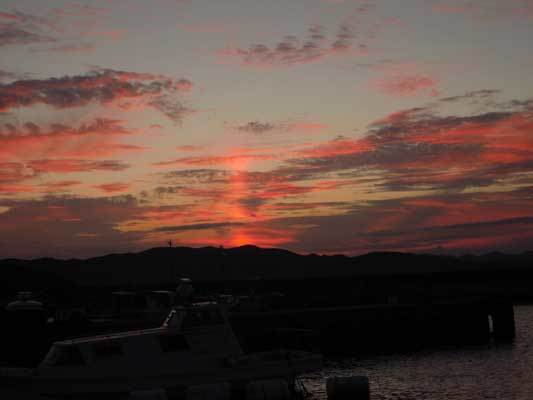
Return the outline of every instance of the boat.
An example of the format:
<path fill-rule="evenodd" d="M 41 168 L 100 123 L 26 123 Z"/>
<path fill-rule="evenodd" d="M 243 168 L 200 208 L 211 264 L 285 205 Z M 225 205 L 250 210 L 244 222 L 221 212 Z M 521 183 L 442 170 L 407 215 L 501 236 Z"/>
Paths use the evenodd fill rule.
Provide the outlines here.
<path fill-rule="evenodd" d="M 228 397 L 209 395 L 200 398 L 250 398 L 250 391 L 257 390 L 263 381 L 262 390 L 269 385 L 276 385 L 292 395 L 298 394 L 296 377 L 300 374 L 318 368 L 321 364 L 321 355 L 302 351 L 278 350 L 244 354 L 229 322 L 225 306 L 215 302 L 205 302 L 174 307 L 160 327 L 58 341 L 53 344 L 42 362 L 35 368 L 3 368 L 0 372 L 0 387 L 24 391 L 55 398 L 130 398 L 136 393 L 164 390 L 166 398 L 186 399 L 191 397 L 192 392 L 204 389 L 219 393 L 225 393 Z"/>

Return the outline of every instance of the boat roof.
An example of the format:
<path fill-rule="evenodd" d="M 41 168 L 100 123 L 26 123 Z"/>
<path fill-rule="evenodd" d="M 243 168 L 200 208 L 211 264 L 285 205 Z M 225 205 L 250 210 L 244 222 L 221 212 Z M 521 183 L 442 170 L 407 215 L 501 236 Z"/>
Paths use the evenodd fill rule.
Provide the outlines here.
<path fill-rule="evenodd" d="M 139 330 L 129 331 L 114 333 L 92 336 L 72 339 L 59 341 L 55 342 L 54 345 L 65 346 L 98 342 L 124 338 L 129 337 L 136 337 L 146 335 L 151 335 L 168 331 L 167 327 L 158 327 L 154 328 Z"/>
<path fill-rule="evenodd" d="M 136 337 L 146 335 L 150 335 L 167 332 L 170 329 L 165 326 L 160 326 L 160 327 L 138 330 L 120 332 L 86 337 L 72 339 L 55 342 L 54 345 L 62 346 L 66 346 L 90 343 L 94 343 L 104 341 L 108 341 L 116 339 L 120 339 L 130 337 Z M 189 307 L 180 306 L 173 309 L 172 312 L 177 311 L 197 311 L 215 309 L 220 309 L 220 305 L 215 302 L 204 302 L 200 303 L 196 303 Z"/>

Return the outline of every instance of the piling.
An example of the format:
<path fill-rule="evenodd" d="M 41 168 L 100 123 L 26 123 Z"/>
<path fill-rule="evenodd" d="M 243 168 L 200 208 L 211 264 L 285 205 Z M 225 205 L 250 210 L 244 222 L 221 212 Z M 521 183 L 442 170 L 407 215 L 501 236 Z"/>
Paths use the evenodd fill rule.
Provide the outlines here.
<path fill-rule="evenodd" d="M 492 319 L 493 329 L 493 336 L 495 340 L 503 342 L 514 340 L 516 334 L 513 303 L 508 302 L 500 302 L 490 306 L 489 313 Z"/>

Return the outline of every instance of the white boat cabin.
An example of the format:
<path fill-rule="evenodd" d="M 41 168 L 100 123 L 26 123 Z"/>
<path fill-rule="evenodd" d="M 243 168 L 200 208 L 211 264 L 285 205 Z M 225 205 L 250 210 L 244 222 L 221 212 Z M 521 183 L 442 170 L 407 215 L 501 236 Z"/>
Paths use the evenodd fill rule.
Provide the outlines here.
<path fill-rule="evenodd" d="M 39 370 L 54 368 L 72 371 L 78 366 L 83 366 L 85 371 L 92 366 L 98 369 L 118 367 L 132 369 L 146 370 L 157 363 L 159 370 L 168 362 L 169 367 L 178 360 L 189 368 L 195 363 L 212 362 L 216 359 L 225 359 L 231 356 L 242 356 L 242 350 L 231 328 L 224 310 L 219 304 L 205 303 L 187 307 L 178 307 L 173 309 L 161 327 L 149 329 L 60 341 L 54 344 L 40 366 Z"/>

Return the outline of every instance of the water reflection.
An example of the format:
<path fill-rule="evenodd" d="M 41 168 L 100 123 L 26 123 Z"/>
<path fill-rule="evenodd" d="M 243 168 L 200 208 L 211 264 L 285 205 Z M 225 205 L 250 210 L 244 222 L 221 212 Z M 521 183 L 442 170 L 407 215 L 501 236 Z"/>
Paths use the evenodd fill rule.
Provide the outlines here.
<path fill-rule="evenodd" d="M 323 369 L 315 373 L 306 375 L 304 381 L 316 399 L 326 399 L 324 381 L 329 376 L 368 375 L 371 383 L 372 400 L 469 400 L 473 399 L 522 400 L 533 398 L 533 306 L 516 306 L 515 311 L 517 330 L 517 336 L 514 344 L 498 345 L 448 347 L 419 352 L 390 355 L 359 359 L 360 358 L 341 359 L 327 362 Z"/>

